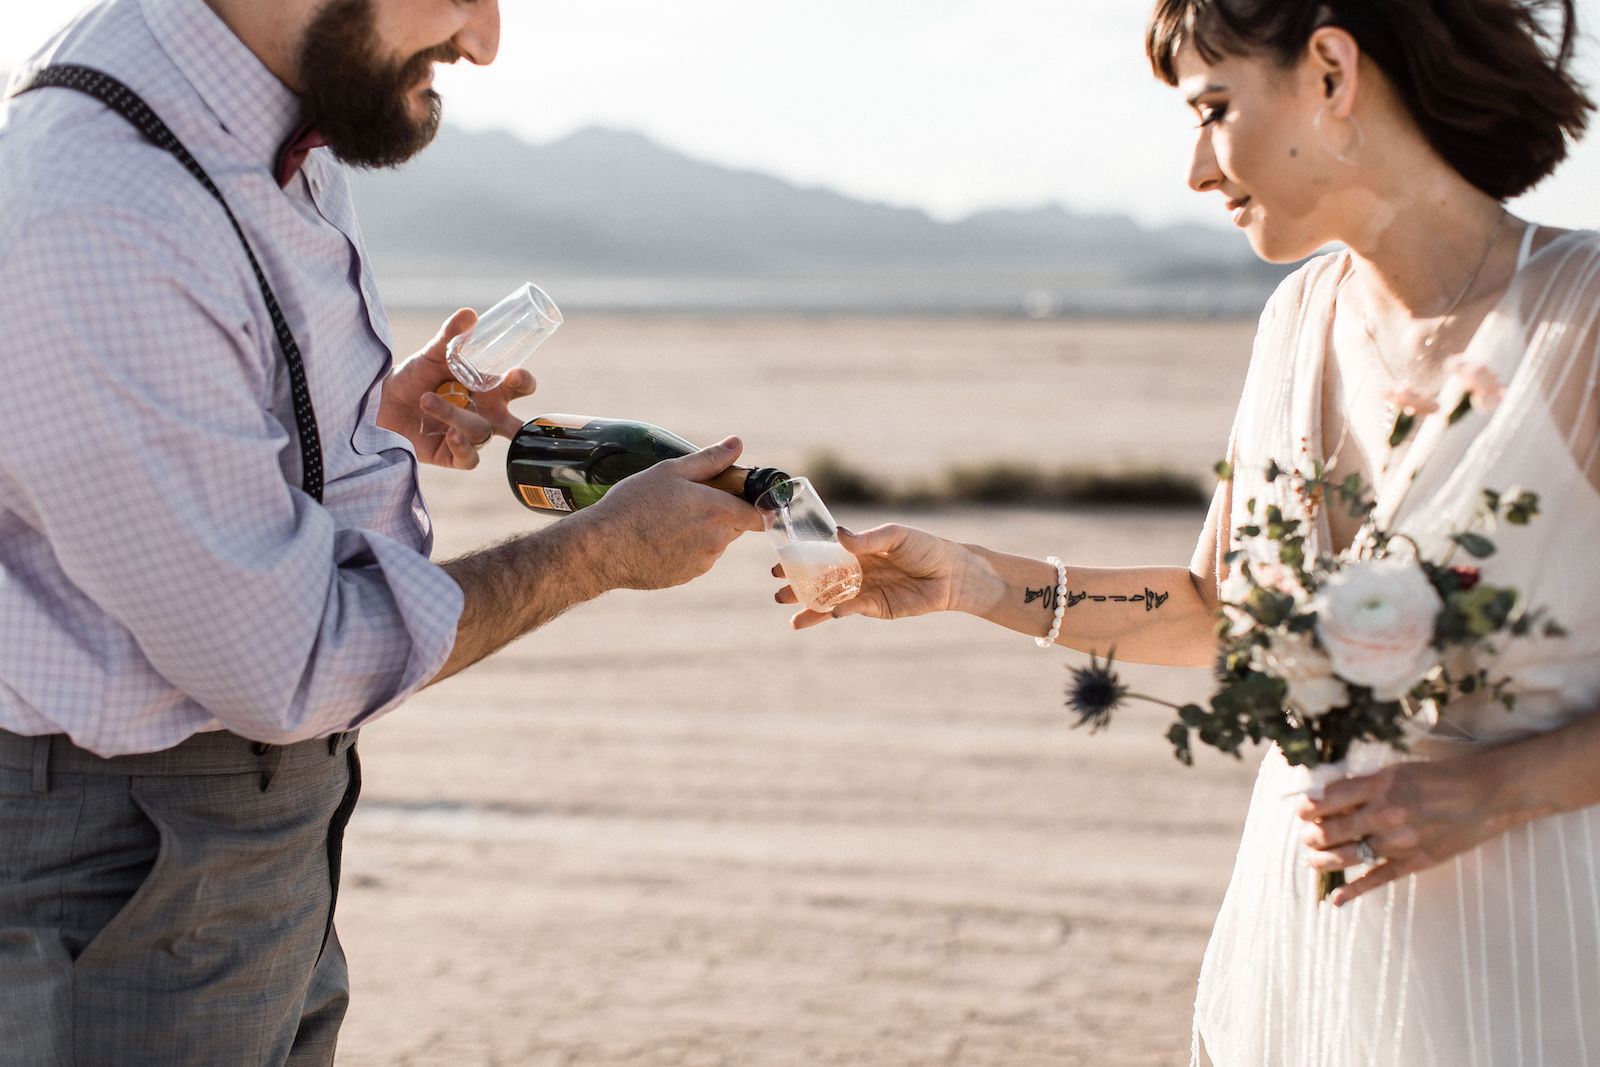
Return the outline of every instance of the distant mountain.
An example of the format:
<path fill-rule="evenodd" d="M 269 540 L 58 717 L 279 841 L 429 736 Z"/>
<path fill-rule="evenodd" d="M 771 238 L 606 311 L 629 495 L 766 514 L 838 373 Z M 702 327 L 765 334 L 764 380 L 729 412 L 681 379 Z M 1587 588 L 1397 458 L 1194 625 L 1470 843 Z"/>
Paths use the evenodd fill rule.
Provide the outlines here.
<path fill-rule="evenodd" d="M 1109 304 L 1141 308 L 1176 295 L 1186 306 L 1226 313 L 1257 308 L 1284 270 L 1262 266 L 1236 234 L 1193 225 L 1146 230 L 1123 216 L 1078 216 L 1059 206 L 981 212 L 955 222 L 939 222 L 921 211 L 855 200 L 825 189 L 802 188 L 777 178 L 690 159 L 635 133 L 592 127 L 545 145 L 533 145 L 505 132 L 469 132 L 446 125 L 433 146 L 398 171 L 356 173 L 352 180 L 362 225 L 381 279 L 443 280 L 451 276 L 667 280 L 690 304 L 761 303 L 757 289 L 782 299 L 824 304 L 856 294 L 856 302 L 877 306 L 940 303 L 939 290 L 967 293 L 973 306 L 1010 305 L 1046 313 Z M 567 297 L 587 290 L 568 282 Z"/>

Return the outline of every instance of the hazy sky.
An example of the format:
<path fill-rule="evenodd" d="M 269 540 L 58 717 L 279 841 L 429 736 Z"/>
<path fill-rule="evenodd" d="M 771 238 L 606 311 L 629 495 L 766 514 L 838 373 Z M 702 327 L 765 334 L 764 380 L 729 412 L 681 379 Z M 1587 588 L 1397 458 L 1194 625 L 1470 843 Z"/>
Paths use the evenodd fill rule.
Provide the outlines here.
<path fill-rule="evenodd" d="M 1203 197 L 1183 187 L 1193 123 L 1177 94 L 1151 77 L 1141 49 L 1146 0 L 678 0 L 501 0 L 503 35 L 500 58 L 485 70 L 464 64 L 439 76 L 448 120 L 475 127 L 500 126 L 542 142 L 595 122 L 637 130 L 697 157 L 951 217 L 989 206 L 1028 206 L 1057 201 L 1078 212 L 1124 212 L 1149 223 L 1191 219 L 1226 224 L 1219 197 Z M 1600 135 L 1600 129 L 1555 176 L 1516 208 L 1536 220 L 1600 229 Z M 0 0 L 0 66 L 13 66 L 82 4 L 75 0 Z M 1584 40 L 1578 75 L 1600 91 L 1600 43 Z M 1580 20 L 1600 31 L 1600 0 L 1579 0 Z"/>

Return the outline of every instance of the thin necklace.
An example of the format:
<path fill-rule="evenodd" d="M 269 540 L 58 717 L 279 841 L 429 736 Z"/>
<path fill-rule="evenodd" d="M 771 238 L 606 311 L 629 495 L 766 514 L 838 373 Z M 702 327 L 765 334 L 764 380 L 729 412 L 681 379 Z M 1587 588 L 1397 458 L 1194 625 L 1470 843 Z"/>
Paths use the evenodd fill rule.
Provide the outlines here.
<path fill-rule="evenodd" d="M 1489 257 L 1499 234 L 1509 213 L 1502 207 L 1494 227 L 1476 264 L 1459 291 L 1422 342 L 1422 351 L 1412 357 L 1410 367 L 1403 377 L 1397 377 L 1390 364 L 1388 357 L 1379 343 L 1371 321 L 1365 313 L 1360 314 L 1361 325 L 1373 347 L 1381 367 L 1394 385 L 1409 390 L 1416 366 L 1426 359 L 1444 325 L 1476 283 Z"/>
<path fill-rule="evenodd" d="M 1424 359 L 1431 350 L 1444 324 L 1474 286 L 1486 263 L 1508 215 L 1503 206 L 1494 227 L 1475 266 L 1458 293 L 1422 342 L 1422 352 L 1412 358 L 1413 368 Z M 1409 390 L 1413 373 L 1408 372 L 1403 379 L 1396 377 L 1380 344 L 1370 321 L 1366 315 L 1358 312 L 1362 328 L 1373 348 L 1378 364 L 1394 386 L 1402 390 Z M 1330 469 L 1336 465 L 1348 438 L 1354 404 L 1346 404 L 1342 428 L 1335 446 L 1325 465 Z M 1358 399 L 1364 390 L 1370 373 L 1370 367 L 1358 381 L 1352 400 Z M 1385 421 L 1392 421 L 1397 412 L 1395 403 L 1389 402 Z M 1391 444 L 1382 467 L 1387 470 L 1395 448 Z M 1337 285 L 1340 291 L 1353 274 L 1346 274 Z"/>

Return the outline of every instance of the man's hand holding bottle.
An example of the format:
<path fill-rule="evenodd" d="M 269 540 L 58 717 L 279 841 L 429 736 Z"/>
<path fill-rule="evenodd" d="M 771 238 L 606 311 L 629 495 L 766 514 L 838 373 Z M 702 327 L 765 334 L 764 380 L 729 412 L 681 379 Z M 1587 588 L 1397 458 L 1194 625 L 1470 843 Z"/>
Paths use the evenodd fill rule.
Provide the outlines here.
<path fill-rule="evenodd" d="M 604 584 L 613 588 L 656 589 L 682 584 L 708 571 L 732 541 L 745 532 L 762 529 L 755 507 L 730 493 L 704 485 L 737 461 L 743 447 L 738 437 L 729 437 L 716 444 L 682 457 L 662 461 L 615 484 L 600 500 L 563 520 L 563 524 L 591 526 L 602 550 L 593 563 Z"/>
<path fill-rule="evenodd" d="M 463 590 L 464 605 L 452 654 L 433 680 L 444 679 L 574 606 L 616 588 L 657 589 L 683 584 L 707 572 L 735 538 L 762 525 L 753 506 L 731 493 L 703 484 L 735 462 L 743 446 L 735 437 L 713 446 L 660 462 L 616 483 L 596 503 L 514 539 L 442 564 Z"/>

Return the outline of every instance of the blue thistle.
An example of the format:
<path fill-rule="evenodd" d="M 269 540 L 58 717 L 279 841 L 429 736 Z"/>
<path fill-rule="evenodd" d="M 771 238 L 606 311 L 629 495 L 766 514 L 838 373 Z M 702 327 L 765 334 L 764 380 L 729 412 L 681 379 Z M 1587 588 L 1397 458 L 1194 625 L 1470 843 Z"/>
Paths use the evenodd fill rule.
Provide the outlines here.
<path fill-rule="evenodd" d="M 1113 669 L 1114 651 L 1102 662 L 1091 653 L 1089 667 L 1071 668 L 1071 678 L 1066 688 L 1066 704 L 1079 718 L 1074 728 L 1088 725 L 1092 734 L 1108 725 L 1112 711 L 1119 706 L 1128 695 L 1128 688 L 1121 681 Z"/>

